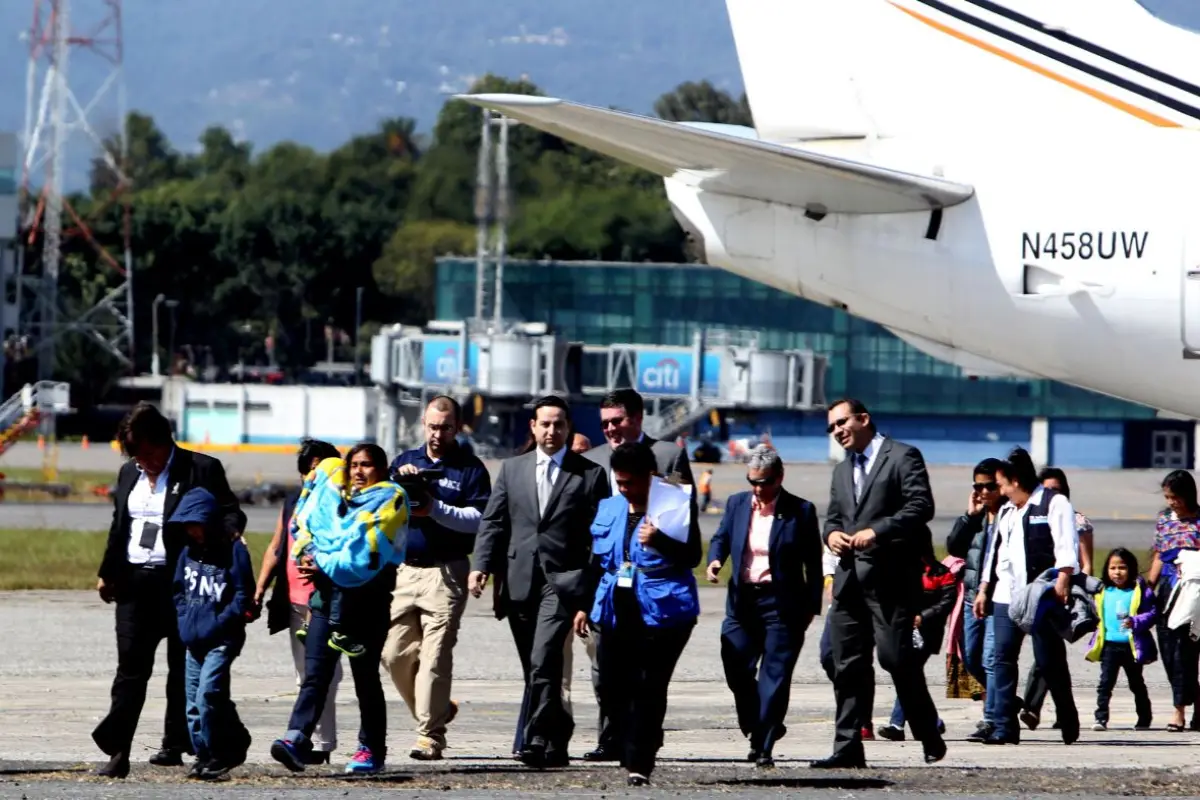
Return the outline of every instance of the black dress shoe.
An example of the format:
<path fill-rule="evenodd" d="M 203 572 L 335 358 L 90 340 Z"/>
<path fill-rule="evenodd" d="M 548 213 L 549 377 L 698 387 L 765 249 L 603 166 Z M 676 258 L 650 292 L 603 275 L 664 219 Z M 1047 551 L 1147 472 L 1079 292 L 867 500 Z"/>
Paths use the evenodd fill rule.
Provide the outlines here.
<path fill-rule="evenodd" d="M 603 746 L 599 746 L 595 749 L 584 753 L 583 760 L 590 762 L 609 762 L 618 761 L 620 757 L 613 751 Z"/>
<path fill-rule="evenodd" d="M 751 748 L 747 755 L 746 760 L 751 763 L 756 763 L 761 755 L 759 750 L 756 748 Z"/>
<path fill-rule="evenodd" d="M 991 736 L 994 732 L 994 726 L 989 723 L 980 723 L 977 727 L 975 731 L 967 736 L 965 740 L 972 742 L 982 742 Z"/>
<path fill-rule="evenodd" d="M 547 768 L 558 768 L 568 766 L 570 761 L 569 754 L 566 750 L 560 749 L 549 751 L 546 752 L 543 760 L 543 766 Z"/>
<path fill-rule="evenodd" d="M 940 739 L 924 743 L 924 760 L 926 764 L 932 764 L 942 760 L 945 756 L 947 752 L 947 747 L 944 740 Z"/>
<path fill-rule="evenodd" d="M 149 758 L 149 764 L 160 767 L 174 767 L 183 765 L 182 750 L 163 748 Z"/>
<path fill-rule="evenodd" d="M 526 747 L 521 751 L 519 760 L 527 766 L 539 769 L 546 767 L 546 753 L 544 747 L 535 745 Z"/>
<path fill-rule="evenodd" d="M 811 762 L 810 768 L 817 769 L 866 769 L 865 758 L 839 754 L 835 754 L 827 758 Z"/>
<path fill-rule="evenodd" d="M 1060 730 L 1062 738 L 1064 744 L 1069 745 L 1078 741 L 1080 733 L 1080 727 L 1078 723 L 1076 723 L 1072 726 L 1063 725 Z"/>
<path fill-rule="evenodd" d="M 106 765 L 96 770 L 95 775 L 102 777 L 118 779 L 123 779 L 128 776 L 130 769 L 130 763 L 127 755 L 122 752 L 112 756 Z"/>
<path fill-rule="evenodd" d="M 981 742 L 986 745 L 1005 745 L 1009 744 L 1016 745 L 1020 744 L 1019 737 L 1015 735 L 1003 736 L 994 732 Z"/>
<path fill-rule="evenodd" d="M 301 757 L 305 765 L 313 766 L 320 765 L 329 765 L 332 757 L 328 751 L 312 751 Z"/>
<path fill-rule="evenodd" d="M 757 767 L 762 768 L 775 768 L 775 762 L 771 753 L 762 753 L 755 761 Z"/>
<path fill-rule="evenodd" d="M 649 778 L 643 775 L 635 773 L 630 773 L 627 778 L 627 785 L 633 787 L 641 787 L 649 785 Z"/>

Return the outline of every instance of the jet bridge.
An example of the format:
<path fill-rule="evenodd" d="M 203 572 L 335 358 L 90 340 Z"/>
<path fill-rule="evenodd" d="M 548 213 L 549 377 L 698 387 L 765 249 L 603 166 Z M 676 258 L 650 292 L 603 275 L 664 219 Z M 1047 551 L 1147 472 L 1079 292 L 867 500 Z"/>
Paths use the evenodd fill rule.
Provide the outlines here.
<path fill-rule="evenodd" d="M 416 446 L 423 438 L 419 416 L 429 399 L 443 393 L 463 403 L 477 445 L 495 456 L 507 455 L 529 435 L 523 422 L 534 399 L 551 393 L 575 403 L 585 405 L 618 388 L 635 388 L 647 401 L 645 432 L 657 438 L 672 438 L 713 413 L 734 410 L 810 410 L 824 407 L 825 358 L 805 350 L 772 351 L 760 347 L 755 333 L 717 330 L 696 333 L 690 346 L 659 346 L 638 344 L 588 345 L 565 341 L 541 323 L 514 323 L 503 327 L 466 321 L 433 323 L 422 328 L 395 326 L 378 334 L 372 341 L 371 377 L 381 395 L 377 440 L 387 449 Z"/>

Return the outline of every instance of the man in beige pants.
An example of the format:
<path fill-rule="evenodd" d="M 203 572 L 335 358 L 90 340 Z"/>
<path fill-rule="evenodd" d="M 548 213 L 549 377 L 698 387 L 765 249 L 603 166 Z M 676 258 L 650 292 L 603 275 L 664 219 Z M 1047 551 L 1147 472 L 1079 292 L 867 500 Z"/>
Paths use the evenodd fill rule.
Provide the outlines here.
<path fill-rule="evenodd" d="M 430 401 L 423 416 L 426 446 L 400 454 L 391 465 L 392 473 L 414 474 L 422 470 L 436 470 L 441 473 L 429 480 L 429 501 L 414 509 L 406 546 L 405 562 L 398 567 L 391 609 L 391 627 L 383 651 L 383 663 L 417 723 L 417 737 L 409 756 L 418 760 L 440 760 L 446 747 L 446 728 L 459 709 L 451 697 L 454 646 L 467 597 L 467 579 L 475 535 L 491 491 L 490 478 L 482 462 L 457 444 L 456 438 L 461 426 L 461 409 L 454 399 L 442 395 Z"/>

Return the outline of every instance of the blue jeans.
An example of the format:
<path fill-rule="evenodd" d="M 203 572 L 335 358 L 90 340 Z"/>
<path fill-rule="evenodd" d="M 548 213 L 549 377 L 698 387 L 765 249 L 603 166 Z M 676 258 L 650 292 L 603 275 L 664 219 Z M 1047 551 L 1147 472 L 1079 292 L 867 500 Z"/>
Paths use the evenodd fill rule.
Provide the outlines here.
<path fill-rule="evenodd" d="M 986 693 L 983 719 L 988 722 L 994 722 L 994 693 L 987 690 L 993 683 L 995 630 L 992 615 L 987 616 L 982 619 L 975 618 L 973 611 L 973 602 L 964 596 L 963 611 L 963 645 L 964 665 L 968 672 L 984 687 Z"/>
<path fill-rule="evenodd" d="M 231 695 L 230 683 L 231 665 L 241 649 L 240 645 L 222 645 L 206 651 L 187 649 L 185 687 L 187 698 L 187 719 L 191 741 L 198 761 L 205 762 L 215 760 L 227 763 L 244 760 L 245 752 L 249 745 L 249 736 L 241 722 Z"/>
<path fill-rule="evenodd" d="M 993 684 L 989 688 L 989 696 L 996 695 L 993 720 L 996 735 L 1017 740 L 1021 734 L 1017 718 L 1020 702 L 1017 695 L 1019 679 L 1018 660 L 1025 634 L 1009 616 L 1007 604 L 995 604 L 992 617 L 995 635 Z M 1031 636 L 1036 664 L 1046 678 L 1064 734 L 1069 731 L 1078 731 L 1079 719 L 1072 692 L 1065 643 L 1044 617 Z"/>
<path fill-rule="evenodd" d="M 386 700 L 380 679 L 380 664 L 383 646 L 390 626 L 390 601 L 395 582 L 395 568 L 385 568 L 365 585 L 354 590 L 361 605 L 355 615 L 352 632 L 366 648 L 366 652 L 350 660 L 361 720 L 358 742 L 372 751 L 378 764 L 386 757 Z M 312 612 L 305 644 L 305 676 L 291 714 L 285 739 L 290 740 L 303 755 L 312 750 L 311 736 L 322 714 L 335 669 L 342 655 L 327 645 L 332 629 L 328 613 L 331 584 L 327 578 L 318 577 L 311 607 Z"/>

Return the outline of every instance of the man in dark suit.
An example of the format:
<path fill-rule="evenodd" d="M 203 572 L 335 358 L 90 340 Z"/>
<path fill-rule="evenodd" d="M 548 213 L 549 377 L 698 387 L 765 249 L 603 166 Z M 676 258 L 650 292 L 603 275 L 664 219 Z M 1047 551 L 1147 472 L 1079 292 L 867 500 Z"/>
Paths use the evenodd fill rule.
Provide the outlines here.
<path fill-rule="evenodd" d="M 168 642 L 167 708 L 161 749 L 149 761 L 156 766 L 182 765 L 182 753 L 192 751 L 186 718 L 184 649 L 179 639 L 172 590 L 173 573 L 185 540 L 178 532 L 165 526 L 181 497 L 193 488 L 204 487 L 220 502 L 225 529 L 233 536 L 240 536 L 247 523 L 218 460 L 175 446 L 169 421 L 152 405 L 140 402 L 119 424 L 116 436 L 129 460 L 120 468 L 114 500 L 115 505 L 106 550 L 99 570 L 98 593 L 107 604 L 115 601 L 118 668 L 113 685 L 110 711 L 93 732 L 93 740 L 111 759 L 99 772 L 101 776 L 123 778 L 128 774 L 130 750 L 153 669 L 156 648 L 164 637 Z"/>
<path fill-rule="evenodd" d="M 727 682 L 734 695 L 740 729 L 751 740 L 748 759 L 764 767 L 774 766 L 772 748 L 786 730 L 783 722 L 788 708 L 792 675 L 808 626 L 821 609 L 823 588 L 822 541 L 814 504 L 783 490 L 784 467 L 777 451 L 762 444 L 750 454 L 747 477 L 751 490 L 730 496 L 721 523 L 709 546 L 707 579 L 714 584 L 727 557 L 733 559 L 721 636 L 721 655 Z"/>
<path fill-rule="evenodd" d="M 585 452 L 585 457 L 602 467 L 609 478 L 610 486 L 614 483 L 611 473 L 610 462 L 612 451 L 622 444 L 630 442 L 644 442 L 650 446 L 655 456 L 658 474 L 664 477 L 678 475 L 681 484 L 694 484 L 686 449 L 671 442 L 657 440 L 643 433 L 644 401 L 639 393 L 629 387 L 610 392 L 602 399 L 600 408 L 601 426 L 607 443 Z M 620 760 L 621 744 L 612 741 L 613 731 L 600 699 L 603 695 L 598 657 L 600 629 L 591 625 L 587 641 L 587 650 L 591 664 L 591 676 L 599 712 L 597 748 L 584 754 L 584 759 L 592 762 L 615 761 Z M 699 530 L 696 497 L 693 493 L 692 522 L 695 534 Z"/>
<path fill-rule="evenodd" d="M 866 407 L 859 400 L 844 399 L 828 407 L 828 430 L 849 456 L 834 468 L 824 531 L 825 543 L 840 560 L 834 577 L 830 623 L 837 707 L 836 732 L 833 756 L 812 764 L 819 768 L 865 767 L 861 733 L 862 688 L 869 671 L 869 645 L 873 636 L 879 662 L 892 675 L 897 695 L 915 737 L 923 743 L 926 763 L 942 760 L 947 749 L 937 729 L 938 716 L 912 642 L 913 622 L 922 605 L 922 555 L 932 552 L 932 537 L 928 525 L 935 512 L 926 466 L 918 449 L 878 434 Z"/>
<path fill-rule="evenodd" d="M 491 573 L 504 575 L 502 604 L 520 657 L 526 684 L 522 761 L 531 767 L 566 766 L 573 723 L 563 707 L 561 691 L 564 647 L 575 613 L 590 608 L 595 586 L 590 570 L 592 541 L 590 529 L 599 502 L 611 494 L 604 470 L 565 447 L 570 425 L 568 405 L 560 397 L 548 396 L 536 402 L 531 427 L 537 449 L 503 462 L 476 537 L 474 569 L 467 580 L 472 595 L 479 598 Z"/>

